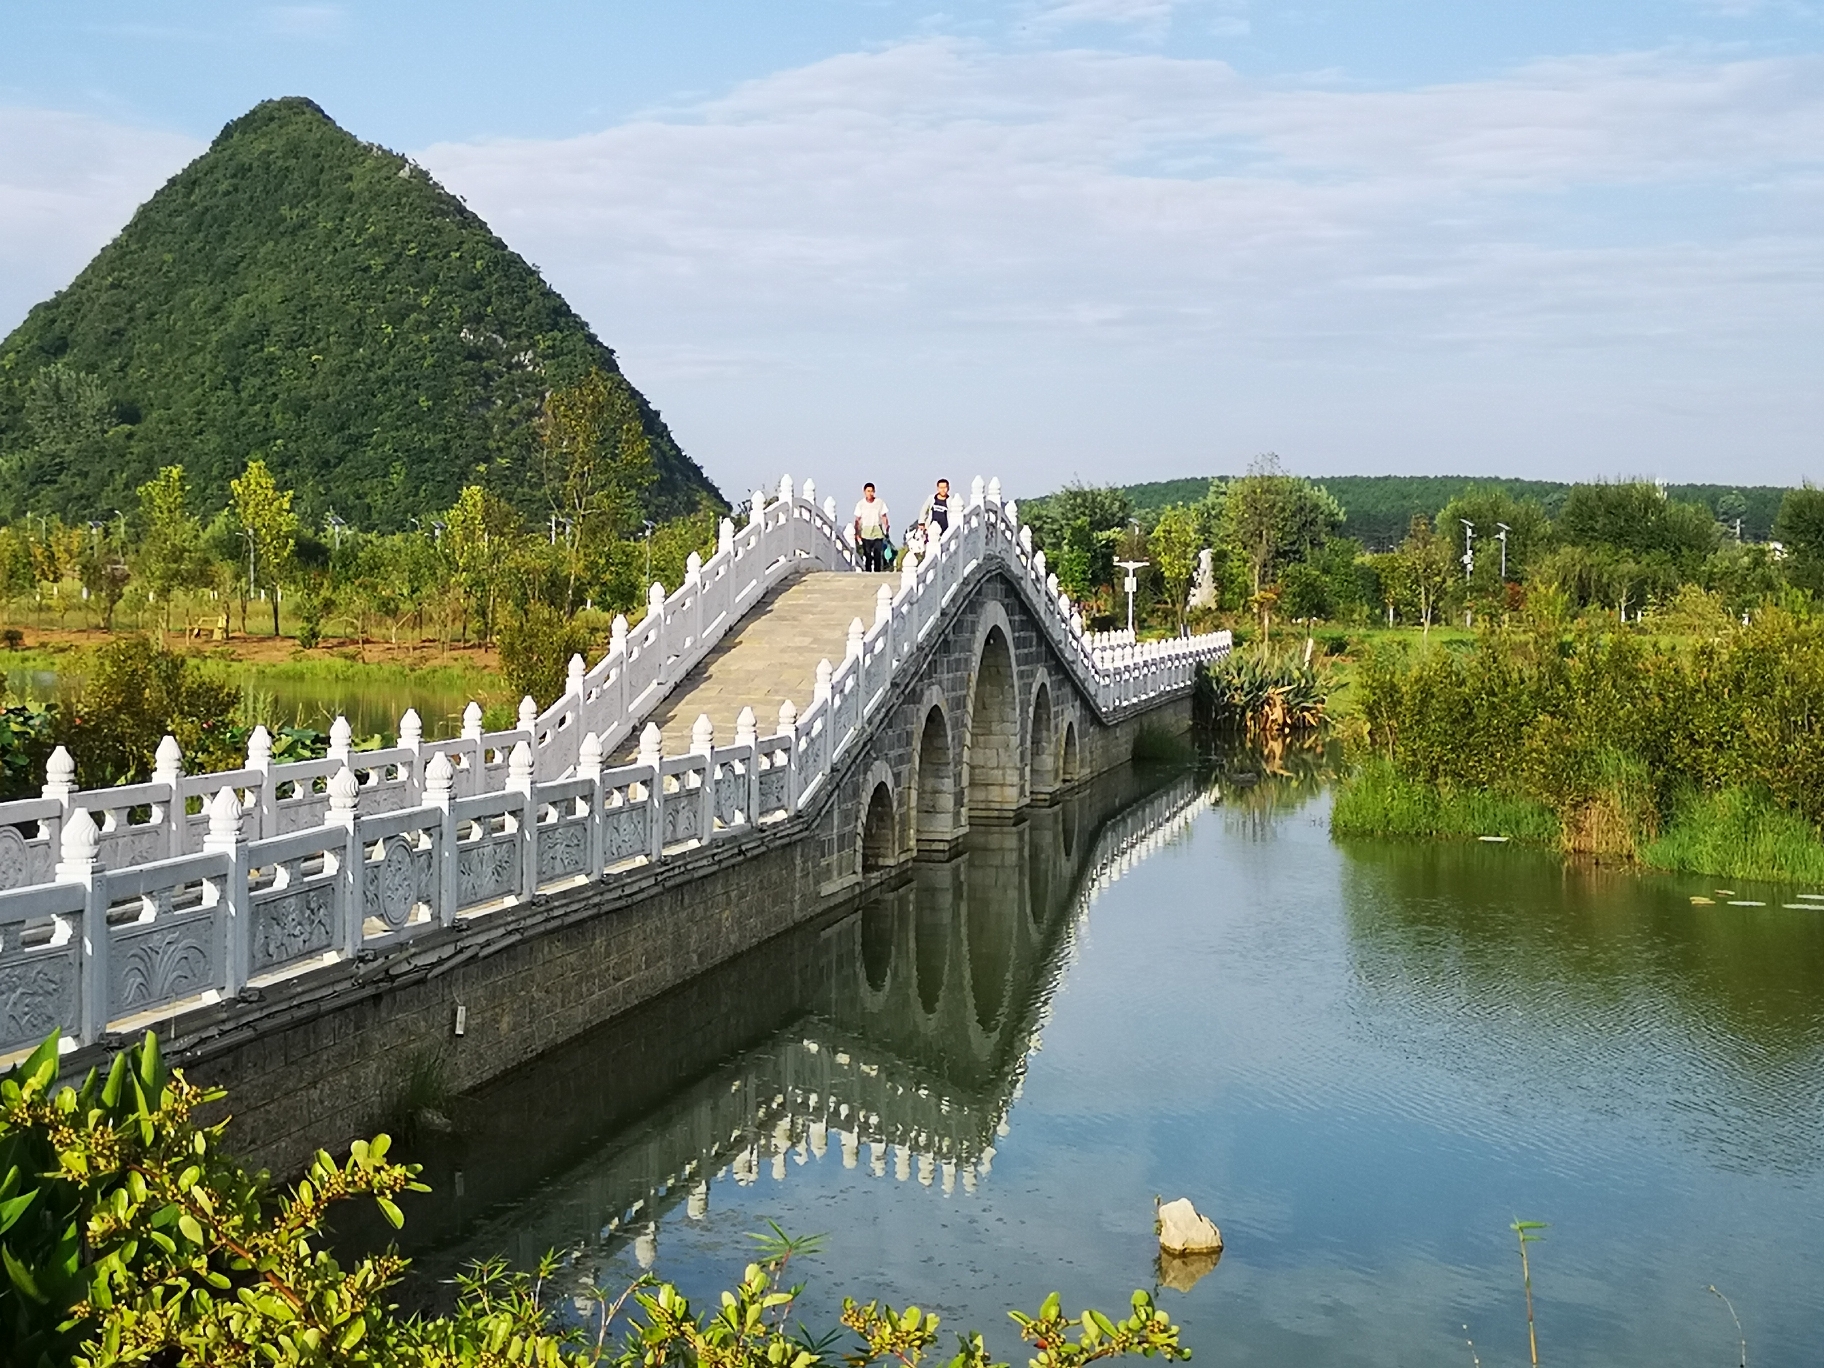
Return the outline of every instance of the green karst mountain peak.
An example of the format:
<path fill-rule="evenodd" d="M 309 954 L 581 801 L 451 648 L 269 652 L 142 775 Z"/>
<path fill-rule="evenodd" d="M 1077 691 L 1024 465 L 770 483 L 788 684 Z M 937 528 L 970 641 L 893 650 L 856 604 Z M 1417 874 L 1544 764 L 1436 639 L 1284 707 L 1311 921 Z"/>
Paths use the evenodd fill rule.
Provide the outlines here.
<path fill-rule="evenodd" d="M 540 511 L 531 460 L 542 396 L 598 367 L 621 381 L 614 354 L 552 288 L 458 199 L 408 159 L 345 132 L 309 99 L 267 100 L 225 127 L 206 152 L 164 185 L 64 291 L 36 306 L 0 347 L 0 516 L 53 511 L 70 520 L 110 517 L 160 465 L 182 463 L 202 502 L 220 507 L 229 481 L 257 456 L 297 489 L 300 510 L 386 531 L 451 503 L 462 484 L 484 482 L 536 516 Z M 637 397 L 659 477 L 646 494 L 649 516 L 675 516 L 719 495 L 647 402 Z"/>

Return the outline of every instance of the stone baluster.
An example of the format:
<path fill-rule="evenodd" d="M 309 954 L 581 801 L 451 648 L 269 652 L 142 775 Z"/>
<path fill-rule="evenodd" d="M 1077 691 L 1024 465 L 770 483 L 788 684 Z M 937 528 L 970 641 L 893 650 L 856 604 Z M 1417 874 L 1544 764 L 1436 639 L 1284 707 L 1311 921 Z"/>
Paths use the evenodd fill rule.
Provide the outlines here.
<path fill-rule="evenodd" d="M 893 624 L 894 602 L 892 591 L 888 585 L 883 583 L 876 592 L 875 626 L 885 626 L 882 657 L 885 673 L 880 682 L 883 688 L 890 678 L 895 662 L 895 648 Z"/>
<path fill-rule="evenodd" d="M 978 508 L 985 505 L 985 486 L 983 478 L 978 475 L 972 480 L 969 505 L 970 508 Z"/>
<path fill-rule="evenodd" d="M 741 762 L 745 776 L 745 798 L 741 806 L 746 823 L 751 827 L 757 823 L 757 806 L 759 795 L 759 759 L 757 719 L 751 706 L 744 706 L 737 716 L 734 740 L 736 747 L 747 747 L 747 757 Z"/>
<path fill-rule="evenodd" d="M 749 514 L 749 527 L 759 527 L 763 534 L 764 528 L 763 520 L 766 501 L 764 490 L 757 489 L 752 492 Z"/>
<path fill-rule="evenodd" d="M 481 744 L 484 735 L 483 722 L 483 711 L 478 702 L 472 701 L 465 706 L 461 737 L 468 744 L 465 748 L 467 777 L 461 788 L 466 797 L 482 793 L 486 786 L 483 751 Z"/>
<path fill-rule="evenodd" d="M 602 777 L 605 761 L 605 748 L 599 735 L 592 731 L 585 734 L 578 749 L 577 776 L 590 782 L 592 786 L 584 800 L 588 805 L 589 819 L 585 827 L 588 844 L 588 869 L 590 879 L 601 879 L 605 864 L 605 843 L 604 839 Z"/>
<path fill-rule="evenodd" d="M 534 798 L 534 764 L 532 746 L 523 738 L 515 744 L 509 756 L 507 791 L 520 796 L 520 810 L 516 822 L 520 860 L 520 901 L 528 904 L 536 894 L 538 879 L 538 806 Z"/>
<path fill-rule="evenodd" d="M 778 498 L 784 519 L 783 539 L 778 552 L 789 559 L 796 557 L 800 542 L 800 534 L 793 480 L 789 473 L 782 476 L 778 486 Z"/>
<path fill-rule="evenodd" d="M 688 625 L 691 647 L 694 651 L 701 651 L 703 638 L 704 606 L 701 557 L 694 549 L 687 558 L 684 584 L 691 589 L 691 618 Z"/>
<path fill-rule="evenodd" d="M 539 713 L 536 701 L 531 695 L 522 696 L 518 706 L 516 722 L 518 730 L 531 734 L 535 732 Z"/>
<path fill-rule="evenodd" d="M 439 748 L 434 751 L 423 770 L 423 805 L 437 808 L 442 815 L 440 835 L 435 854 L 437 869 L 435 888 L 435 903 L 439 924 L 445 926 L 453 925 L 459 910 L 460 893 L 459 828 L 454 811 L 455 770 L 446 752 Z"/>
<path fill-rule="evenodd" d="M 1001 483 L 998 476 L 990 479 L 986 489 L 986 503 L 996 508 L 1002 504 L 1002 492 Z"/>
<path fill-rule="evenodd" d="M 664 809 L 663 736 L 656 723 L 648 722 L 641 734 L 638 763 L 651 768 L 652 776 L 648 786 L 649 840 L 648 856 L 650 863 L 656 866 L 662 858 Z"/>
<path fill-rule="evenodd" d="M 668 679 L 669 636 L 665 608 L 666 593 L 662 582 L 656 581 L 649 587 L 647 598 L 647 622 L 651 624 L 656 633 L 649 648 L 655 655 L 652 665 L 652 677 L 655 682 L 662 683 Z"/>
<path fill-rule="evenodd" d="M 629 625 L 625 615 L 617 613 L 611 625 L 610 655 L 619 655 L 618 663 L 613 670 L 615 681 L 610 692 L 603 698 L 601 714 L 595 720 L 605 735 L 612 734 L 626 719 L 629 705 L 628 666 L 629 656 L 628 643 Z"/>
<path fill-rule="evenodd" d="M 169 787 L 169 796 L 165 803 L 152 805 L 151 821 L 162 828 L 162 843 L 166 855 L 174 857 L 186 853 L 186 834 L 187 822 L 181 788 L 184 773 L 181 748 L 173 735 L 165 734 L 156 749 L 151 781 Z"/>
<path fill-rule="evenodd" d="M 364 854 L 358 831 L 360 785 L 352 769 L 345 764 L 331 777 L 328 786 L 328 809 L 326 825 L 342 828 L 343 836 L 336 869 L 342 928 L 342 954 L 352 959 L 361 947 L 365 914 L 365 885 Z"/>
<path fill-rule="evenodd" d="M 714 834 L 715 816 L 714 781 L 715 777 L 714 726 L 707 714 L 699 714 L 692 728 L 690 751 L 702 759 L 701 782 L 697 797 L 699 804 L 698 832 L 700 844 L 707 844 Z"/>
<path fill-rule="evenodd" d="M 585 690 L 585 680 L 587 669 L 585 660 L 580 654 L 573 654 L 568 663 L 565 692 L 579 700 L 579 705 Z"/>
<path fill-rule="evenodd" d="M 249 736 L 246 761 L 247 768 L 258 772 L 260 776 L 256 792 L 253 828 L 248 834 L 251 840 L 278 833 L 274 810 L 274 783 L 271 776 L 272 758 L 272 742 L 270 734 L 264 725 L 257 725 Z"/>
<path fill-rule="evenodd" d="M 248 846 L 244 837 L 242 808 L 231 786 L 218 789 L 208 807 L 208 825 L 203 844 L 204 851 L 228 856 L 228 870 L 219 881 L 206 881 L 206 900 L 218 907 L 224 951 L 225 992 L 231 996 L 241 992 L 252 972 L 252 937 Z"/>
<path fill-rule="evenodd" d="M 107 1030 L 110 996 L 110 946 L 106 916 L 109 900 L 106 877 L 100 857 L 101 832 L 87 810 L 78 806 L 65 817 L 60 835 L 59 858 L 54 870 L 56 882 L 79 884 L 86 890 L 81 920 L 78 1038 L 81 1044 L 95 1044 Z"/>
<path fill-rule="evenodd" d="M 409 708 L 401 715 L 398 727 L 398 747 L 411 750 L 413 756 L 407 777 L 414 803 L 421 803 L 423 798 L 423 735 L 422 722 L 416 708 Z"/>
<path fill-rule="evenodd" d="M 1003 514 L 1010 527 L 1019 528 L 1020 526 L 1017 501 L 1009 500 L 1003 504 Z"/>
<path fill-rule="evenodd" d="M 1032 535 L 1030 527 L 1023 526 L 1019 528 L 1017 541 L 1022 553 L 1027 558 L 1029 562 L 1034 553 Z"/>
<path fill-rule="evenodd" d="M 855 725 L 859 727 L 869 693 L 867 663 L 864 653 L 865 628 L 860 617 L 851 619 L 845 649 L 845 661 L 853 660 L 852 675 L 856 702 Z M 836 741 L 832 736 L 832 747 Z"/>
<path fill-rule="evenodd" d="M 718 527 L 718 536 L 717 555 L 728 555 L 732 559 L 734 555 L 734 525 L 732 519 L 724 516 L 720 521 Z"/>
<path fill-rule="evenodd" d="M 352 728 L 345 716 L 339 714 L 332 723 L 330 731 L 327 758 L 348 764 L 352 750 Z"/>
<path fill-rule="evenodd" d="M 792 737 L 792 743 L 788 756 L 788 775 L 782 800 L 785 814 L 788 818 L 795 810 L 802 772 L 800 767 L 797 732 L 798 713 L 794 703 L 788 699 L 781 703 L 778 715 L 777 734 Z"/>

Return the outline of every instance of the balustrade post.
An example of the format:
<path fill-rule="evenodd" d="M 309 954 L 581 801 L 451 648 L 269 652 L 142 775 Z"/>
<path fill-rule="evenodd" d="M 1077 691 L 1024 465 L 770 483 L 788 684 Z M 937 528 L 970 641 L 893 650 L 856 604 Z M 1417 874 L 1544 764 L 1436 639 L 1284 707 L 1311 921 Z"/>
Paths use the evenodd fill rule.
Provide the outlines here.
<path fill-rule="evenodd" d="M 260 775 L 255 802 L 252 838 L 257 839 L 276 834 L 276 818 L 274 814 L 275 786 L 271 774 L 271 735 L 263 725 L 258 725 L 249 736 L 246 763 L 247 768 L 257 771 Z"/>
<path fill-rule="evenodd" d="M 576 698 L 578 702 L 578 724 L 581 720 L 580 706 L 585 690 L 586 662 L 578 652 L 572 655 L 567 668 L 565 693 Z"/>
<path fill-rule="evenodd" d="M 165 734 L 156 749 L 151 777 L 152 782 L 169 786 L 170 795 L 165 804 L 153 806 L 153 823 L 164 826 L 163 843 L 166 855 L 174 857 L 186 852 L 186 819 L 185 804 L 180 792 L 184 773 L 181 748 L 173 735 Z"/>
<path fill-rule="evenodd" d="M 55 882 L 79 884 L 86 890 L 81 920 L 81 958 L 79 968 L 80 1007 L 77 1034 L 79 1044 L 94 1044 L 105 1034 L 110 1013 L 109 931 L 107 924 L 108 897 L 105 871 L 99 858 L 100 832 L 88 810 L 78 807 L 66 814 L 60 837 L 60 858 L 55 868 Z"/>
<path fill-rule="evenodd" d="M 756 718 L 751 706 L 743 706 L 736 720 L 735 745 L 749 747 L 748 757 L 744 764 L 746 779 L 746 798 L 742 806 L 749 828 L 757 825 L 757 807 L 759 796 L 759 750 Z"/>
<path fill-rule="evenodd" d="M 793 482 L 789 473 L 782 476 L 778 488 L 778 498 L 784 510 L 786 520 L 784 542 L 780 552 L 789 559 L 795 559 L 799 541 L 799 533 Z"/>
<path fill-rule="evenodd" d="M 691 650 L 699 655 L 702 650 L 704 610 L 700 554 L 693 550 L 687 558 L 684 583 L 693 589 L 692 598 L 692 619 L 690 625 Z"/>
<path fill-rule="evenodd" d="M 341 853 L 337 862 L 337 894 L 341 904 L 342 952 L 346 958 L 353 958 L 361 947 L 365 917 L 365 854 L 358 834 L 358 806 L 360 786 L 351 768 L 344 764 L 331 778 L 327 786 L 328 806 L 326 825 L 340 828 L 344 834 Z"/>
<path fill-rule="evenodd" d="M 67 749 L 59 743 L 47 759 L 45 781 L 41 789 L 41 797 L 55 800 L 59 805 L 56 814 L 41 822 L 41 830 L 52 849 L 61 849 L 61 834 L 69 816 L 71 801 L 76 790 L 74 761 Z"/>
<path fill-rule="evenodd" d="M 699 810 L 698 832 L 700 844 L 707 845 L 714 834 L 715 810 L 714 781 L 715 777 L 714 736 L 713 724 L 707 714 L 700 714 L 692 728 L 691 752 L 704 760 L 704 767 L 698 796 Z"/>
<path fill-rule="evenodd" d="M 531 745 L 524 738 L 516 743 L 509 757 L 508 791 L 520 797 L 519 812 L 516 824 L 517 843 L 520 855 L 520 902 L 530 902 L 536 894 L 538 879 L 538 815 L 534 795 L 534 765 Z"/>
<path fill-rule="evenodd" d="M 212 879 L 212 899 L 220 910 L 220 943 L 227 996 L 241 992 L 251 974 L 253 941 L 249 881 L 249 854 L 243 831 L 243 811 L 232 787 L 224 787 L 216 793 L 208 808 L 208 826 L 203 845 L 205 852 L 225 854 L 229 859 L 229 868 L 218 885 Z"/>
<path fill-rule="evenodd" d="M 656 581 L 648 589 L 647 621 L 653 624 L 653 648 L 656 652 L 654 680 L 663 685 L 669 678 L 669 655 L 667 622 L 665 608 L 666 593 L 662 582 Z"/>
<path fill-rule="evenodd" d="M 605 865 L 605 848 L 602 774 L 604 766 L 604 749 L 600 735 L 592 731 L 585 734 L 580 744 L 577 768 L 578 777 L 590 782 L 591 786 L 585 795 L 589 816 L 586 828 L 588 846 L 587 859 L 588 877 L 593 881 L 602 878 Z"/>
<path fill-rule="evenodd" d="M 651 778 L 648 787 L 649 845 L 648 854 L 649 862 L 655 866 L 662 860 L 664 839 L 664 790 L 662 734 L 656 723 L 648 722 L 641 734 L 638 764 L 651 768 Z"/>
<path fill-rule="evenodd" d="M 894 636 L 894 601 L 892 591 L 888 585 L 882 584 L 876 594 L 875 626 L 885 626 L 882 657 L 887 675 L 881 682 L 881 688 L 886 688 L 890 683 L 895 661 Z"/>
<path fill-rule="evenodd" d="M 797 729 L 797 709 L 789 699 L 781 703 L 778 716 L 778 734 L 789 735 L 792 739 L 787 761 L 787 776 L 784 788 L 783 803 L 785 815 L 789 818 L 796 810 L 798 793 L 800 788 L 799 747 Z"/>
<path fill-rule="evenodd" d="M 845 660 L 854 660 L 853 676 L 856 699 L 856 726 L 858 731 L 869 693 L 867 662 L 865 655 L 865 629 L 860 618 L 851 619 L 846 645 Z"/>
<path fill-rule="evenodd" d="M 408 783 L 413 807 L 423 803 L 424 785 L 422 746 L 423 738 L 421 718 L 415 708 L 408 707 L 399 719 L 397 747 L 413 752 Z"/>
<path fill-rule="evenodd" d="M 339 714 L 332 723 L 330 731 L 327 758 L 340 761 L 347 766 L 352 752 L 352 728 L 345 716 Z"/>
<path fill-rule="evenodd" d="M 464 709 L 461 737 L 468 744 L 465 748 L 468 776 L 463 786 L 466 796 L 473 796 L 485 791 L 484 751 L 482 745 L 483 731 L 483 712 L 478 702 L 470 701 Z"/>
<path fill-rule="evenodd" d="M 835 722 L 835 709 L 833 697 L 833 667 L 826 657 L 818 665 L 815 677 L 814 701 L 822 704 L 823 721 L 825 736 L 817 771 L 817 777 L 825 776 L 830 772 L 836 745 Z"/>
<path fill-rule="evenodd" d="M 628 681 L 629 645 L 628 641 L 629 627 L 626 615 L 617 613 L 612 621 L 610 655 L 618 653 L 620 657 L 619 667 L 615 672 L 614 692 L 604 699 L 604 705 L 613 709 L 611 714 L 597 719 L 604 736 L 609 735 L 626 720 L 629 706 Z"/>
<path fill-rule="evenodd" d="M 438 748 L 424 767 L 423 805 L 438 808 L 442 816 L 437 852 L 436 909 L 439 924 L 446 927 L 454 924 L 460 901 L 459 828 L 454 812 L 454 791 L 455 771 L 446 752 Z"/>

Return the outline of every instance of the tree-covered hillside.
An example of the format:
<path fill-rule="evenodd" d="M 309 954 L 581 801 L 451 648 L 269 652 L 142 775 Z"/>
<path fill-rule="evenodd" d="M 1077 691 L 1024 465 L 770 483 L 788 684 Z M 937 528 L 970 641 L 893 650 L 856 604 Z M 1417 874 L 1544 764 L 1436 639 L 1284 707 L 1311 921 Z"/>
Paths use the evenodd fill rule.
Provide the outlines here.
<path fill-rule="evenodd" d="M 182 464 L 202 505 L 219 507 L 250 458 L 263 458 L 298 494 L 300 512 L 313 523 L 331 510 L 354 524 L 386 530 L 452 503 L 463 486 L 479 482 L 538 516 L 539 485 L 529 470 L 538 443 L 534 423 L 546 392 L 598 368 L 623 385 L 613 354 L 542 278 L 457 199 L 405 158 L 349 135 L 307 99 L 267 101 L 225 127 L 206 153 L 166 184 L 65 290 L 38 306 L 0 347 L 0 517 L 52 511 L 70 520 L 107 518 L 163 465 Z M 649 514 L 673 516 L 720 497 L 645 400 L 636 395 L 658 477 L 646 495 Z"/>

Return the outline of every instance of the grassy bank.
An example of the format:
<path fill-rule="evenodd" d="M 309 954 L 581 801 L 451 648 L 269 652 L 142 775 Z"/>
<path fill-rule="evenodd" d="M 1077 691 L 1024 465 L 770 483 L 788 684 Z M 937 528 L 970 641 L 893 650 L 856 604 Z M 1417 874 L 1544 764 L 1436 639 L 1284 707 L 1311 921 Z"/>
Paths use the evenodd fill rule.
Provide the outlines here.
<path fill-rule="evenodd" d="M 1644 844 L 1638 853 L 1642 863 L 1654 869 L 1781 883 L 1824 884 L 1824 844 L 1806 822 L 1751 790 L 1731 789 L 1715 794 L 1690 796 L 1675 804 L 1673 816 L 1658 838 Z"/>
<path fill-rule="evenodd" d="M 1599 853 L 1665 872 L 1790 884 L 1824 885 L 1824 843 L 1805 821 L 1751 790 L 1737 788 L 1706 795 L 1691 794 L 1675 804 L 1671 818 L 1656 832 L 1636 831 L 1632 839 Z M 1369 757 L 1337 786 L 1330 827 L 1336 836 L 1462 839 L 1496 836 L 1573 853 L 1586 853 L 1575 830 L 1568 839 L 1559 817 L 1542 802 L 1489 789 L 1448 787 L 1403 776 L 1383 757 Z"/>
<path fill-rule="evenodd" d="M 1342 836 L 1382 836 L 1446 838 L 1506 837 L 1513 840 L 1556 847 L 1561 843 L 1560 821 L 1548 807 L 1535 801 L 1482 789 L 1448 788 L 1404 777 L 1383 757 L 1366 758 L 1338 787 L 1332 811 L 1332 833 Z"/>

